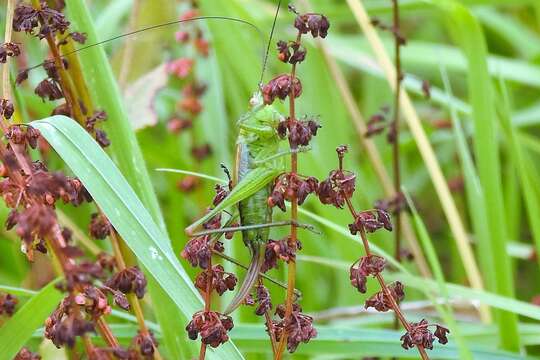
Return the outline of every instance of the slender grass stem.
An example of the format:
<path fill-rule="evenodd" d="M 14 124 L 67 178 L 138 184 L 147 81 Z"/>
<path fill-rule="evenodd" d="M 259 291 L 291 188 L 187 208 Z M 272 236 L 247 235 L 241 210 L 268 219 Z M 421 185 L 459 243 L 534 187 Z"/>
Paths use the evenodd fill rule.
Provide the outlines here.
<path fill-rule="evenodd" d="M 397 0 L 392 0 L 393 8 L 393 26 L 394 38 L 395 60 L 395 68 L 396 66 L 395 77 L 394 108 L 392 125 L 393 141 L 393 157 L 392 161 L 394 181 L 394 189 L 396 196 L 399 196 L 401 189 L 400 153 L 399 139 L 400 131 L 400 106 L 401 86 L 402 78 L 400 40 L 400 25 L 399 6 Z M 399 208 L 396 213 L 395 230 L 395 258 L 400 263 L 401 259 L 401 212 Z"/>
<path fill-rule="evenodd" d="M 78 56 L 74 53 L 75 49 L 73 40 L 70 38 L 66 39 L 67 43 L 64 45 L 67 51 L 67 55 L 64 56 L 68 59 L 69 66 L 67 70 L 73 81 L 75 88 L 81 99 L 83 103 L 86 110 L 86 114 L 90 114 L 90 115 L 94 112 L 94 108 L 87 85 L 85 80 L 80 62 Z"/>
<path fill-rule="evenodd" d="M 130 72 L 134 49 L 134 43 L 133 39 L 128 39 L 125 46 L 124 51 L 122 55 L 122 64 L 119 76 L 118 77 L 118 84 L 121 90 L 125 90 L 125 88 L 128 78 Z M 134 31 L 139 13 L 140 7 L 140 0 L 133 1 L 132 10 L 130 14 L 129 22 L 128 27 L 128 31 L 130 32 Z"/>

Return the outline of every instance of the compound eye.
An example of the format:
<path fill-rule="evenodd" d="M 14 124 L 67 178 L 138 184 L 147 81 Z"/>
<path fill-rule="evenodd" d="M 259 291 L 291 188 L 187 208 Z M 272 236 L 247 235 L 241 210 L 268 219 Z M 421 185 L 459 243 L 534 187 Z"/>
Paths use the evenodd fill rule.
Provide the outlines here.
<path fill-rule="evenodd" d="M 259 101 L 256 96 L 253 96 L 249 101 L 250 106 L 253 107 L 257 106 L 259 102 Z"/>

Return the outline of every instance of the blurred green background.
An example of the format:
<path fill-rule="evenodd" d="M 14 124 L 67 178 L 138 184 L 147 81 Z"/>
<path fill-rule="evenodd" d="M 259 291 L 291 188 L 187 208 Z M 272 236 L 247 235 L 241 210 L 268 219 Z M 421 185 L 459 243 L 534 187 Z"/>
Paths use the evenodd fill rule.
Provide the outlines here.
<path fill-rule="evenodd" d="M 419 257 L 405 262 L 403 270 L 390 269 L 388 280 L 398 279 L 406 285 L 405 313 L 410 322 L 426 318 L 445 324 L 451 313 L 463 342 L 453 337 L 447 347 L 436 345 L 433 358 L 463 358 L 470 348 L 474 358 L 532 357 L 540 353 L 540 309 L 530 304 L 540 292 L 536 249 L 540 249 L 540 180 L 538 176 L 540 107 L 540 3 L 536 0 L 481 0 L 441 1 L 401 0 L 400 5 L 406 46 L 402 48 L 404 84 L 453 197 L 442 200 L 435 188 L 416 135 L 410 132 L 404 115 L 400 142 L 403 186 L 418 210 L 416 238 L 432 274 L 442 267 L 444 279 L 426 280 L 418 267 Z M 187 240 L 182 230 L 211 203 L 214 183 L 203 179 L 195 190 L 187 193 L 177 189 L 183 175 L 155 171 L 160 167 L 194 171 L 223 178 L 220 163 L 233 168 L 236 121 L 246 110 L 250 96 L 256 90 L 261 72 L 261 57 L 266 44 L 254 29 L 238 23 L 213 20 L 197 23 L 211 47 L 208 58 L 194 55 L 193 49 L 175 42 L 175 31 L 182 31 L 184 25 L 173 25 L 109 43 L 105 46 L 117 75 L 126 65 L 121 51 L 132 41 L 132 59 L 126 69 L 126 93 L 134 82 L 169 61 L 188 56 L 196 56 L 195 74 L 208 88 L 193 130 L 176 135 L 168 131 L 167 122 L 178 114 L 177 103 L 181 97 L 182 80 L 169 78 L 163 88 L 156 79 L 147 82 L 153 92 L 125 95 L 125 104 L 134 127 L 162 210 L 175 253 L 178 257 Z M 300 172 L 323 180 L 336 165 L 335 146 L 349 144 L 346 167 L 357 174 L 357 188 L 354 201 L 358 208 L 371 209 L 375 201 L 386 196 L 364 146 L 364 134 L 359 132 L 323 53 L 337 64 L 364 122 L 392 102 L 392 92 L 368 40 L 361 31 L 350 5 L 359 1 L 310 0 L 311 8 L 328 16 L 332 26 L 322 49 L 313 41 L 307 41 L 308 59 L 298 67 L 298 76 L 303 82 L 303 93 L 297 103 L 299 114 L 318 118 L 322 127 L 312 144 L 312 151 L 300 155 Z M 303 293 L 302 306 L 321 328 L 319 339 L 300 347 L 294 358 L 357 359 L 367 356 L 404 356 L 399 347 L 399 335 L 391 331 L 393 315 L 368 312 L 362 307 L 366 297 L 350 286 L 347 267 L 364 254 L 359 239 L 346 234 L 350 216 L 344 211 L 322 205 L 312 196 L 302 207 L 323 219 L 302 215 L 300 221 L 314 224 L 322 235 L 300 232 L 303 248 L 299 257 L 297 286 Z M 3 232 L 0 247 L 0 284 L 38 289 L 49 277 L 37 278 L 41 264 L 28 265 L 13 234 Z M 223 15 L 244 19 L 256 24 L 266 39 L 270 31 L 277 1 L 241 0 L 198 0 L 201 15 Z M 132 0 L 88 1 L 100 41 L 128 31 Z M 162 0 L 140 0 L 133 29 L 175 20 L 187 10 L 188 3 Z M 456 208 L 486 291 L 470 291 L 470 278 L 464 268 L 463 250 L 458 249 L 455 228 L 451 228 L 441 202 Z M 269 350 L 260 324 L 257 334 L 247 325 L 237 327 L 232 337 L 248 359 L 264 358 Z M 20 89 L 30 121 L 50 115 L 53 105 L 41 102 L 30 86 Z M 26 66 L 41 62 L 46 52 L 43 45 L 18 33 L 16 40 L 24 44 Z M 361 1 L 370 16 L 391 24 L 391 0 Z M 294 15 L 284 7 L 277 21 L 275 41 L 294 37 Z M 391 175 L 391 147 L 382 135 L 373 139 L 387 172 Z M 189 154 L 194 138 L 213 147 L 212 156 L 201 162 Z M 249 256 L 238 235 L 226 242 L 227 252 L 245 263 Z M 380 232 L 369 236 L 371 242 L 389 254 L 393 253 L 393 234 Z M 65 209 L 65 213 L 86 232 L 90 208 Z M 278 61 L 272 44 L 265 81 L 289 69 Z M 260 321 L 249 308 L 235 315 L 238 325 Z M 493 315 L 491 324 L 479 321 L 478 304 L 488 304 Z M 141 125 L 147 121 L 137 117 L 151 103 L 158 123 Z M 378 31 L 389 55 L 393 57 L 391 33 Z M 284 290 L 271 286 L 274 305 L 283 302 Z M 422 93 L 422 81 L 431 83 L 431 98 Z M 369 280 L 367 297 L 377 291 L 377 283 Z M 34 71 L 29 82 L 36 83 L 44 75 Z M 285 280 L 285 271 L 272 271 L 272 276 Z M 180 261 L 192 277 L 196 273 L 184 260 Z M 50 168 L 62 166 L 51 154 Z M 285 233 L 273 229 L 272 238 L 279 239 Z M 244 273 L 230 264 L 225 264 L 228 271 Z M 306 1 L 297 1 L 296 7 L 303 12 Z M 421 232 L 423 222 L 428 232 Z M 414 349 L 407 354 L 414 359 Z"/>

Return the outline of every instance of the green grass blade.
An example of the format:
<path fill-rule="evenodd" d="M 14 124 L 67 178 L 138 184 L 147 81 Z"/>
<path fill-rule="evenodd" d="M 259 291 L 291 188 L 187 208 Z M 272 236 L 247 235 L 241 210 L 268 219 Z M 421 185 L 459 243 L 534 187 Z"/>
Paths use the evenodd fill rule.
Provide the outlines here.
<path fill-rule="evenodd" d="M 94 199 L 133 252 L 146 269 L 149 275 L 155 280 L 186 319 L 202 308 L 202 302 L 199 295 L 185 271 L 172 252 L 164 233 L 154 221 L 122 174 L 103 150 L 84 129 L 71 119 L 64 116 L 54 116 L 43 120 L 35 121 L 31 125 L 37 128 L 71 169 L 81 180 Z M 215 351 L 216 356 L 222 359 L 238 359 L 242 358 L 232 343 L 229 342 Z M 159 308 L 161 299 L 154 299 Z"/>
<path fill-rule="evenodd" d="M 473 359 L 472 355 L 466 343 L 463 338 L 454 316 L 452 309 L 447 303 L 449 296 L 448 290 L 446 286 L 444 275 L 441 264 L 438 259 L 436 251 L 425 225 L 418 213 L 408 193 L 404 191 L 405 196 L 410 209 L 411 209 L 413 221 L 419 238 L 438 286 L 441 297 L 446 304 L 445 306 L 439 306 L 436 298 L 433 302 L 435 306 L 440 308 L 439 311 L 451 331 L 451 337 L 455 338 L 457 343 L 460 356 L 460 359 Z"/>
<path fill-rule="evenodd" d="M 468 208 L 471 215 L 471 221 L 478 244 L 480 254 L 489 254 L 492 252 L 491 245 L 491 241 L 484 198 L 483 190 L 475 168 L 473 160 L 468 147 L 462 124 L 455 107 L 450 105 L 449 109 L 452 122 L 452 126 L 461 165 L 464 176 L 467 201 Z M 488 288 L 493 289 L 496 280 L 493 271 L 493 258 L 489 256 L 478 256 L 484 275 L 484 279 Z M 449 97 L 452 96 L 452 88 L 445 69 L 442 65 L 441 67 L 441 73 L 445 89 Z"/>
<path fill-rule="evenodd" d="M 539 199 L 537 190 L 539 184 L 538 175 L 530 157 L 523 148 L 518 136 L 517 131 L 512 125 L 509 117 L 510 109 L 510 102 L 507 89 L 504 81 L 500 78 L 500 85 L 501 97 L 503 101 L 499 103 L 499 109 L 501 126 L 511 150 L 510 152 L 514 162 L 519 178 L 527 211 L 527 215 L 536 248 L 537 254 L 540 250 L 540 212 Z"/>
<path fill-rule="evenodd" d="M 26 297 L 33 296 L 37 294 L 37 291 L 22 288 L 5 285 L 0 285 L 0 291 L 5 292 L 21 297 Z"/>
<path fill-rule="evenodd" d="M 474 131 L 475 136 L 474 147 L 480 181 L 484 192 L 485 205 L 487 212 L 492 245 L 493 269 L 496 280 L 494 289 L 498 294 L 514 298 L 514 289 L 510 259 L 506 251 L 507 231 L 506 226 L 501 178 L 496 116 L 494 109 L 495 102 L 494 93 L 488 69 L 486 44 L 482 30 L 476 19 L 465 7 L 454 1 L 436 2 L 449 21 L 448 29 L 463 51 L 468 61 L 468 86 L 470 101 L 473 109 Z M 518 351 L 520 347 L 520 343 L 517 325 L 517 318 L 514 314 L 507 312 L 499 312 L 496 317 L 499 325 L 501 345 L 507 350 Z"/>
<path fill-rule="evenodd" d="M 52 313 L 64 295 L 55 288 L 55 280 L 46 286 L 33 296 L 7 321 L 0 327 L 0 359 L 13 359 L 19 351 L 33 335 L 34 331 L 43 325 L 47 317 Z"/>

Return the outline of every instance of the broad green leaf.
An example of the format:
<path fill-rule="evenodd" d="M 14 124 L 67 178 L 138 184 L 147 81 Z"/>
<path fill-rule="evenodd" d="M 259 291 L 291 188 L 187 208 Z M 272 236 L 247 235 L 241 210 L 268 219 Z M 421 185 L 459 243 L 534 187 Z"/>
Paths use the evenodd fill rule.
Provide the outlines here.
<path fill-rule="evenodd" d="M 192 314 L 201 309 L 203 305 L 199 295 L 185 271 L 167 244 L 166 236 L 152 218 L 126 180 L 112 161 L 90 135 L 72 119 L 64 116 L 54 116 L 41 120 L 32 122 L 32 126 L 38 129 L 65 162 L 80 179 L 101 209 L 145 268 L 150 276 L 155 280 L 186 318 L 190 318 Z M 228 342 L 214 352 L 222 359 L 241 359 L 241 356 L 232 343 Z M 156 306 L 160 306 L 160 299 L 154 299 Z"/>
<path fill-rule="evenodd" d="M 0 359 L 12 359 L 33 335 L 34 331 L 43 325 L 46 319 L 54 310 L 64 295 L 55 288 L 55 280 L 46 286 L 28 300 L 22 307 L 17 310 L 15 314 L 0 327 Z"/>

